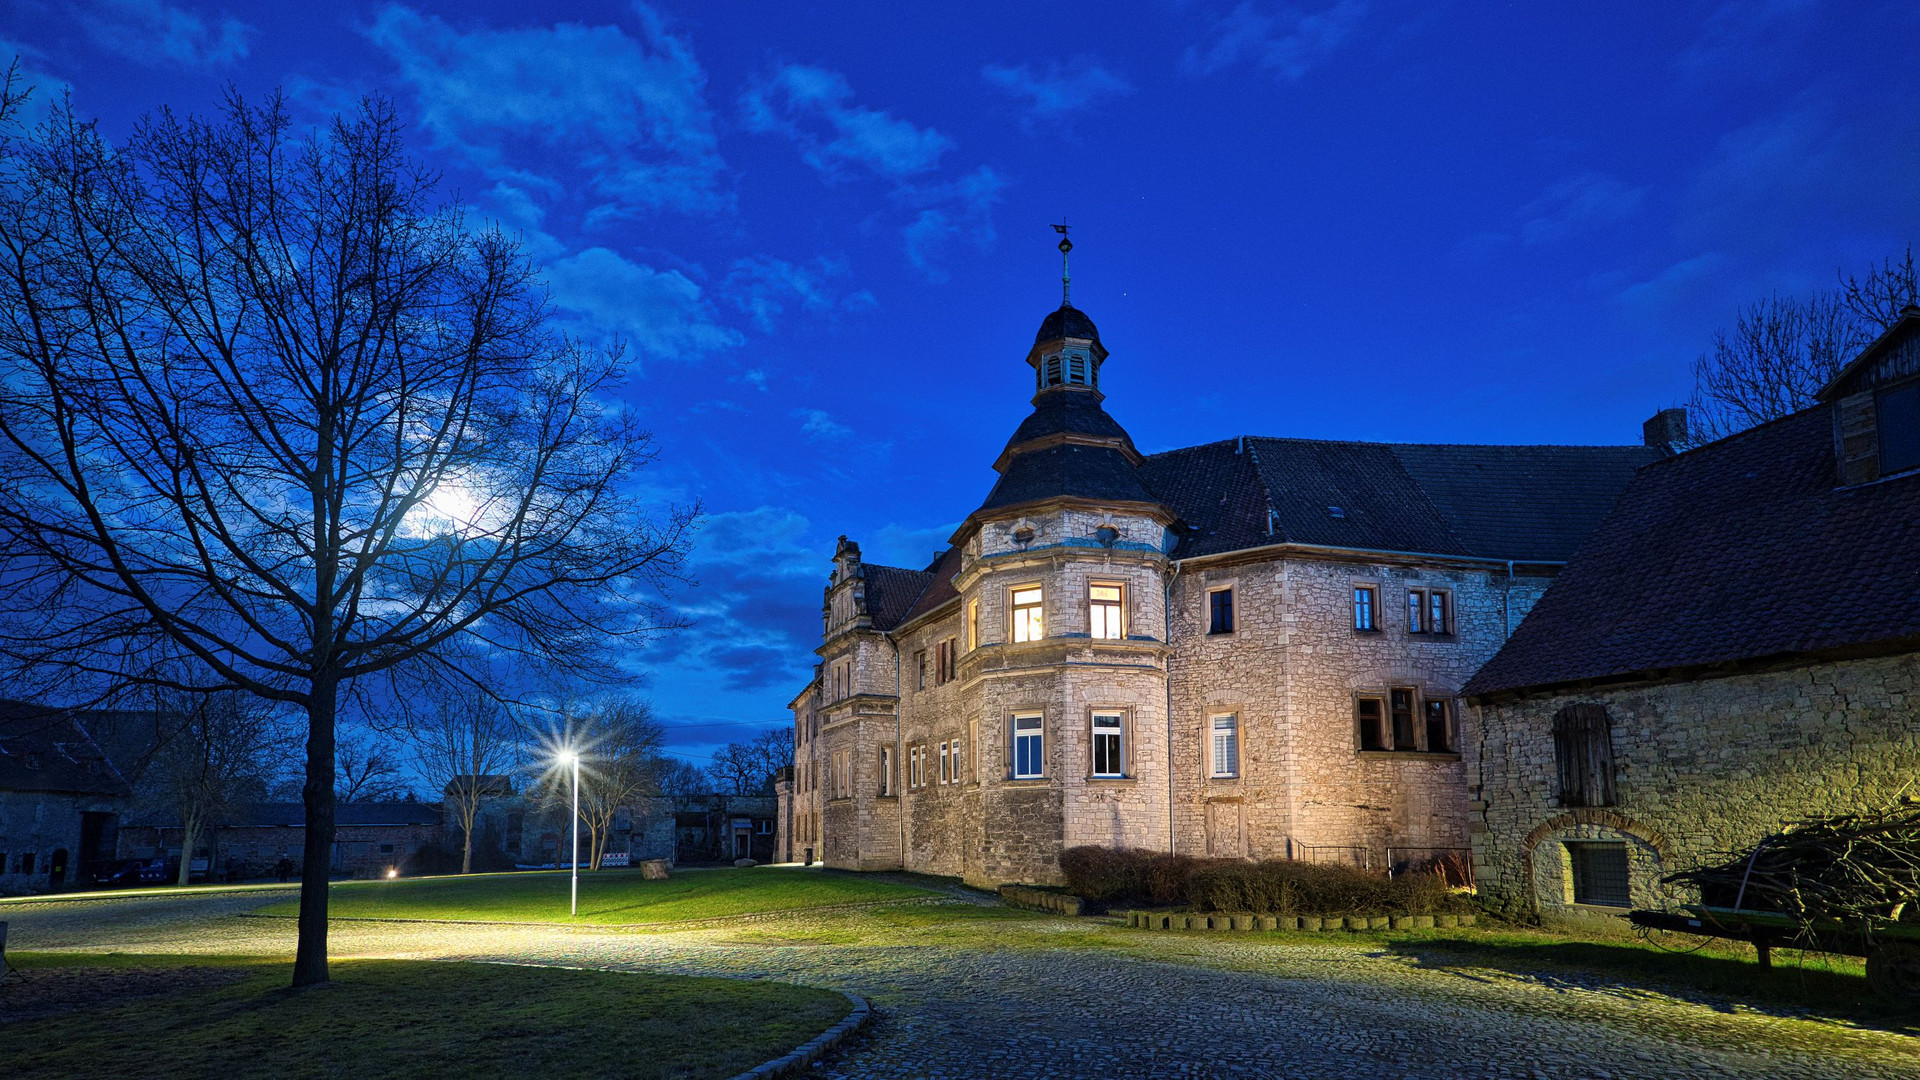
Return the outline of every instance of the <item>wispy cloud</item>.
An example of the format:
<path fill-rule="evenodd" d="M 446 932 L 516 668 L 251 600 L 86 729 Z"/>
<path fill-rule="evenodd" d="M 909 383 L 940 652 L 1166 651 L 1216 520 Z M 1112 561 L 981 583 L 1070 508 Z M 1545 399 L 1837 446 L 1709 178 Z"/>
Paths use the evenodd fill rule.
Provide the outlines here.
<path fill-rule="evenodd" d="M 1209 43 L 1189 47 L 1183 57 L 1186 68 L 1198 74 L 1210 74 L 1248 60 L 1286 82 L 1299 80 L 1351 39 L 1369 10 L 1366 0 L 1343 0 L 1313 13 L 1282 6 L 1271 10 L 1247 0 L 1216 21 Z"/>
<path fill-rule="evenodd" d="M 0 38 L 0 73 L 9 65 L 17 64 L 15 91 L 28 94 L 19 119 L 30 127 L 39 124 L 61 97 L 73 90 L 70 83 L 47 72 L 47 57 L 39 50 L 14 40 Z"/>
<path fill-rule="evenodd" d="M 802 420 L 801 432 L 808 437 L 821 441 L 836 441 L 852 437 L 854 433 L 852 428 L 838 421 L 827 411 L 815 408 L 801 408 L 793 411 L 793 416 Z"/>
<path fill-rule="evenodd" d="M 578 317 L 593 331 L 623 339 L 644 355 L 654 358 L 688 360 L 740 344 L 740 333 L 717 323 L 699 285 L 678 270 L 660 270 L 628 259 L 610 249 L 594 247 L 552 262 L 546 268 L 555 303 Z"/>
<path fill-rule="evenodd" d="M 772 334 L 778 321 L 792 306 L 813 315 L 831 315 L 838 312 L 869 310 L 878 304 L 871 292 L 864 290 L 849 291 L 845 285 L 851 275 L 847 263 L 822 257 L 802 265 L 762 254 L 737 260 L 731 269 L 722 290 L 729 304 L 748 316 L 755 327 L 763 333 Z"/>
<path fill-rule="evenodd" d="M 231 64 L 247 56 L 254 27 L 226 15 L 210 19 L 164 0 L 89 0 L 74 11 L 88 38 L 98 47 L 146 66 L 200 67 Z"/>
<path fill-rule="evenodd" d="M 953 147 L 952 139 L 929 127 L 921 127 L 883 111 L 853 103 L 853 88 L 839 72 L 807 65 L 787 64 L 748 89 L 741 97 L 742 122 L 749 131 L 781 134 L 794 141 L 806 163 L 827 178 L 842 178 L 853 166 L 893 180 L 919 175 L 937 168 L 942 156 Z"/>
<path fill-rule="evenodd" d="M 692 621 L 692 629 L 647 648 L 654 663 L 672 659 L 683 667 L 720 673 L 724 689 L 749 691 L 792 682 L 797 690 L 811 666 L 811 649 L 818 643 L 820 590 L 829 568 L 826 554 L 807 545 L 808 519 L 794 510 L 763 505 L 755 509 L 715 514 L 705 520 L 694 548 L 691 569 L 699 584 L 683 593 L 679 611 Z"/>
<path fill-rule="evenodd" d="M 982 251 L 990 249 L 997 237 L 992 214 L 993 207 L 1000 201 L 1008 182 L 992 166 L 981 166 L 968 174 L 943 184 L 905 187 L 896 192 L 896 200 L 918 212 L 902 231 L 907 257 L 912 264 L 934 282 L 947 280 L 945 265 L 955 242 L 965 242 Z"/>
<path fill-rule="evenodd" d="M 1613 176 L 1596 172 L 1585 172 L 1561 179 L 1520 209 L 1517 215 L 1519 240 L 1526 245 L 1544 244 L 1593 229 L 1624 222 L 1638 213 L 1648 188 L 1629 187 Z"/>
<path fill-rule="evenodd" d="M 704 214 L 732 206 L 711 112 L 705 101 L 705 74 L 687 41 L 668 31 L 660 17 L 644 4 L 634 5 L 637 30 L 570 23 L 520 29 L 459 31 L 437 16 L 395 4 L 381 8 L 366 34 L 398 64 L 401 75 L 419 97 L 423 127 L 497 178 L 564 186 L 545 163 L 554 156 L 586 178 L 591 192 L 607 201 L 594 208 L 599 218 L 654 211 Z"/>
<path fill-rule="evenodd" d="M 1795 27 L 1795 22 L 1817 11 L 1817 0 L 1728 0 L 1706 16 L 1697 40 L 1680 54 L 1674 63 L 1679 72 L 1697 79 L 1721 81 L 1731 76 L 1743 82 L 1778 69 L 1777 58 L 1808 39 L 1803 27 Z"/>
<path fill-rule="evenodd" d="M 1042 71 L 1029 64 L 1017 66 L 989 64 L 982 68 L 982 78 L 991 86 L 1023 102 L 1025 119 L 1029 121 L 1060 121 L 1112 99 L 1132 93 L 1135 88 L 1124 79 L 1085 57 L 1066 65 L 1051 60 Z"/>

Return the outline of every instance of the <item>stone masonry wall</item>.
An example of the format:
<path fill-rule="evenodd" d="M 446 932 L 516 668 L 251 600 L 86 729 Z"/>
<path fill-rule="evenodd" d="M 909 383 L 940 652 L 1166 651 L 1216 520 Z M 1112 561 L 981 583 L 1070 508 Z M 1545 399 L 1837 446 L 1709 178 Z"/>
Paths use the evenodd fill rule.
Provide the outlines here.
<path fill-rule="evenodd" d="M 1514 915 L 1538 912 L 1547 917 L 1575 913 L 1562 869 L 1565 839 L 1627 839 L 1635 904 L 1691 899 L 1664 894 L 1657 877 L 1723 851 L 1742 849 L 1794 820 L 1884 805 L 1909 788 L 1920 769 L 1920 653 L 1681 682 L 1550 696 L 1482 707 L 1474 719 L 1467 764 L 1479 800 L 1474 845 L 1482 893 Z M 1558 709 L 1572 703 L 1603 704 L 1612 721 L 1618 805 L 1606 808 L 1559 807 L 1551 722 Z"/>

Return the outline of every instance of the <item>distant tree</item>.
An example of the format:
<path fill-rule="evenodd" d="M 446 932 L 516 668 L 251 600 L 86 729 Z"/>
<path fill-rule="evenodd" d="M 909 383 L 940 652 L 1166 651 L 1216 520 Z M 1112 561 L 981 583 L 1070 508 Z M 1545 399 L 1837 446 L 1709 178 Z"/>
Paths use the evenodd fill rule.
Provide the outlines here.
<path fill-rule="evenodd" d="M 476 821 L 486 799 L 504 794 L 493 786 L 511 772 L 521 756 L 526 731 L 511 710 L 484 690 L 471 689 L 441 696 L 410 728 L 418 772 L 443 795 L 443 803 L 452 810 L 462 835 L 460 874 L 472 872 Z"/>
<path fill-rule="evenodd" d="M 764 732 L 750 740 L 733 742 L 715 750 L 707 771 L 716 787 L 724 793 L 739 795 L 757 794 L 765 790 L 778 770 L 792 765 L 794 752 L 790 730 L 782 728 Z"/>
<path fill-rule="evenodd" d="M 661 795 L 675 797 L 695 796 L 706 792 L 712 784 L 707 771 L 681 758 L 667 757 L 662 760 L 657 782 Z"/>
<path fill-rule="evenodd" d="M 1901 260 L 1888 259 L 1863 275 L 1841 275 L 1838 287 L 1801 298 L 1773 296 L 1738 311 L 1733 329 L 1717 332 L 1708 351 L 1693 363 L 1695 387 L 1688 404 L 1690 441 L 1703 444 L 1812 406 L 1816 395 L 1849 360 L 1894 322 L 1903 308 L 1920 301 L 1920 283 L 1910 247 Z"/>
<path fill-rule="evenodd" d="M 373 732 L 342 735 L 338 740 L 336 798 L 341 804 L 403 800 L 412 798 L 411 786 L 407 781 L 399 756 L 390 744 Z"/>
<path fill-rule="evenodd" d="M 759 756 L 764 778 L 761 785 L 767 785 L 780 770 L 792 767 L 795 753 L 792 729 L 783 725 L 763 732 L 749 743 Z"/>
<path fill-rule="evenodd" d="M 644 819 L 642 801 L 657 794 L 664 732 L 646 703 L 629 698 L 614 698 L 593 703 L 574 717 L 575 738 L 584 749 L 582 756 L 580 804 L 581 822 L 588 831 L 590 869 L 599 870 L 609 837 L 622 810 L 639 820 Z"/>
<path fill-rule="evenodd" d="M 273 704 L 232 692 L 199 697 L 180 712 L 184 720 L 158 752 L 148 770 L 143 787 L 148 800 L 176 813 L 183 829 L 177 884 L 188 885 L 193 854 L 202 838 L 210 835 L 246 804 L 264 800 L 279 762 L 295 742 L 275 716 Z"/>
<path fill-rule="evenodd" d="M 694 510 L 643 513 L 629 478 L 653 457 L 650 438 L 605 399 L 621 375 L 618 351 L 594 352 L 555 332 L 539 276 L 509 236 L 471 228 L 458 206 L 437 202 L 433 177 L 407 158 L 395 109 L 377 98 L 301 137 L 278 96 L 257 107 L 233 95 L 215 120 L 156 114 L 115 147 L 63 105 L 28 131 L 12 79 L 0 104 L 0 581 L 0 656 L 30 693 L 90 680 L 164 684 L 189 694 L 238 690 L 306 713 L 305 839 L 294 986 L 326 982 L 327 888 L 335 831 L 336 723 L 343 696 L 366 693 L 358 681 L 432 673 L 454 684 L 477 682 L 448 651 L 463 638 L 484 641 L 484 651 L 591 677 L 605 673 L 613 640 L 663 627 L 648 592 L 680 572 Z"/>

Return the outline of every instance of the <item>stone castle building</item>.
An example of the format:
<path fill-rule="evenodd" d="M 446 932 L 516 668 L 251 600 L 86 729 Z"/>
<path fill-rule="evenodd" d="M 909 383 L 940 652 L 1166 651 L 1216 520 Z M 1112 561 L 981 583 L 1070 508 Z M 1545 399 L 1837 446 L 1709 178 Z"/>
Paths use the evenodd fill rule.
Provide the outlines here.
<path fill-rule="evenodd" d="M 1813 407 L 1642 469 L 1603 524 L 1511 640 L 1466 686 L 1480 736 L 1467 747 L 1481 893 L 1513 915 L 1575 918 L 1695 899 L 1668 893 L 1661 876 L 1751 845 L 1796 820 L 1885 807 L 1903 795 L 1920 797 L 1920 309 L 1909 308 L 1897 324 L 1836 377 Z"/>
<path fill-rule="evenodd" d="M 793 701 L 797 765 L 781 786 L 781 855 L 855 869 L 909 869 L 985 883 L 1059 881 L 1059 852 L 1081 844 L 1220 856 L 1338 860 L 1377 868 L 1465 852 L 1471 841 L 1458 700 L 1463 685 L 1495 653 L 1641 466 L 1667 455 L 1666 413 L 1649 424 L 1648 445 L 1595 447 L 1382 444 L 1246 436 L 1147 455 L 1104 408 L 1100 375 L 1109 355 L 1091 318 L 1066 303 L 1045 317 L 1028 353 L 1033 407 L 993 464 L 999 479 L 931 565 L 917 569 L 869 564 L 845 537 L 834 554 L 815 679 Z"/>

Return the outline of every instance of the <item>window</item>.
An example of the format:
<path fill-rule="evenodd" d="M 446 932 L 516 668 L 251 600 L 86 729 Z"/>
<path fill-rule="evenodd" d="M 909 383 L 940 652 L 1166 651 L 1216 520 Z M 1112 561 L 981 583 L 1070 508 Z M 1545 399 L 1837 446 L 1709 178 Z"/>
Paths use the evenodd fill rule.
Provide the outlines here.
<path fill-rule="evenodd" d="M 1014 778 L 1037 778 L 1044 775 L 1044 746 L 1043 717 L 1039 714 L 1024 714 L 1013 717 L 1013 734 Z"/>
<path fill-rule="evenodd" d="M 841 751 L 838 756 L 839 762 L 836 772 L 838 783 L 836 790 L 836 797 L 844 799 L 852 797 L 853 779 L 853 771 L 851 757 L 851 751 Z"/>
<path fill-rule="evenodd" d="M 1408 632 L 1416 634 L 1447 634 L 1451 632 L 1451 594 L 1444 590 L 1410 589 L 1408 593 Z"/>
<path fill-rule="evenodd" d="M 924 691 L 927 687 L 927 654 L 925 649 L 915 652 L 915 664 L 917 676 L 916 689 Z"/>
<path fill-rule="evenodd" d="M 968 745 L 974 748 L 979 748 L 979 723 L 976 719 L 975 721 L 969 721 L 968 728 Z M 969 780 L 977 779 L 977 773 L 968 773 Z"/>
<path fill-rule="evenodd" d="M 1384 724 L 1384 702 L 1379 697 L 1361 697 L 1356 699 L 1356 716 L 1359 732 L 1361 750 L 1386 750 L 1388 746 Z"/>
<path fill-rule="evenodd" d="M 1603 705 L 1575 704 L 1560 709 L 1552 722 L 1560 801 L 1563 806 L 1594 807 L 1615 805 L 1614 763 L 1610 719 Z"/>
<path fill-rule="evenodd" d="M 884 796 L 890 796 L 894 794 L 893 787 L 893 756 L 891 747 L 880 747 L 879 752 L 879 795 Z"/>
<path fill-rule="evenodd" d="M 1090 630 L 1092 638 L 1116 640 L 1124 636 L 1122 617 L 1123 609 L 1123 585 L 1107 583 L 1092 583 L 1090 587 Z"/>
<path fill-rule="evenodd" d="M 979 647 L 979 599 L 969 601 L 967 608 L 966 638 L 968 651 L 971 651 Z"/>
<path fill-rule="evenodd" d="M 1375 631 L 1379 629 L 1377 618 L 1377 588 L 1370 585 L 1357 585 L 1353 591 L 1353 606 L 1354 630 L 1359 631 Z"/>
<path fill-rule="evenodd" d="M 1415 691 L 1410 688 L 1395 688 L 1389 692 L 1392 726 L 1393 749 L 1409 751 L 1417 749 L 1414 721 L 1414 707 Z"/>
<path fill-rule="evenodd" d="M 1062 359 L 1060 355 L 1056 354 L 1045 358 L 1045 376 L 1044 385 L 1048 387 L 1057 386 L 1062 383 Z"/>
<path fill-rule="evenodd" d="M 1013 619 L 1012 638 L 1013 642 L 1033 642 L 1043 639 L 1043 589 L 1037 585 L 1013 589 L 1011 595 Z"/>
<path fill-rule="evenodd" d="M 1425 749 L 1430 752 L 1448 752 L 1452 750 L 1451 727 L 1449 720 L 1449 704 L 1447 700 L 1430 698 L 1425 700 Z"/>
<path fill-rule="evenodd" d="M 956 679 L 957 639 L 949 638 L 936 643 L 936 684 L 944 684 Z"/>
<path fill-rule="evenodd" d="M 1237 714 L 1225 714 L 1210 718 L 1212 756 L 1210 776 L 1217 778 L 1235 778 L 1239 775 Z"/>
<path fill-rule="evenodd" d="M 919 746 L 909 747 L 908 778 L 908 788 L 916 789 L 922 786 L 924 779 L 922 771 L 922 751 Z"/>
<path fill-rule="evenodd" d="M 1088 358 L 1079 354 L 1067 354 L 1068 380 L 1071 384 L 1084 385 L 1088 384 Z"/>
<path fill-rule="evenodd" d="M 1094 713 L 1091 720 L 1092 726 L 1093 776 L 1100 778 L 1121 778 L 1124 774 L 1123 741 L 1123 722 L 1121 713 Z"/>
<path fill-rule="evenodd" d="M 1888 475 L 1920 467 L 1920 382 L 1910 382 L 1904 385 L 1881 391 L 1876 402 L 1876 423 L 1879 437 L 1880 475 Z"/>
<path fill-rule="evenodd" d="M 1586 842 L 1566 842 L 1570 860 L 1574 902 L 1623 908 L 1631 906 L 1629 881 L 1627 845 L 1623 842 Z"/>
<path fill-rule="evenodd" d="M 944 740 L 938 744 L 939 770 L 938 781 L 942 786 L 950 783 L 950 759 L 949 742 Z"/>
<path fill-rule="evenodd" d="M 1208 634 L 1228 634 L 1234 632 L 1234 612 L 1233 591 L 1230 587 L 1211 591 L 1208 595 L 1209 613 Z"/>
<path fill-rule="evenodd" d="M 951 740 L 950 747 L 951 760 L 950 771 L 950 782 L 956 784 L 961 783 L 963 778 L 962 768 L 964 759 L 962 751 L 962 744 L 960 740 Z"/>

